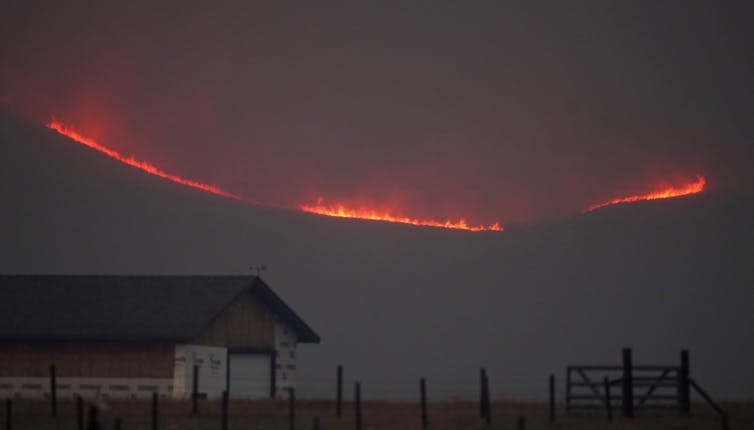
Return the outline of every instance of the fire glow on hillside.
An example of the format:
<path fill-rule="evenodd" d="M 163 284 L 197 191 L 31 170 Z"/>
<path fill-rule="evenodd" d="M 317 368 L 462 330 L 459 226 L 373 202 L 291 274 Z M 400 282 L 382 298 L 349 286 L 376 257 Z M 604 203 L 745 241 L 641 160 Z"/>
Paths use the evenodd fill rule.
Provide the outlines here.
<path fill-rule="evenodd" d="M 321 198 L 313 205 L 298 204 L 296 208 L 302 211 L 325 216 L 400 223 L 418 226 L 432 227 L 470 231 L 474 232 L 485 231 L 504 231 L 499 222 L 488 225 L 470 225 L 463 217 L 457 221 L 440 221 L 429 218 L 422 219 L 400 215 L 377 209 L 340 203 L 325 205 Z M 62 123 L 53 117 L 45 126 L 79 143 L 96 150 L 110 157 L 128 165 L 165 179 L 184 185 L 222 196 L 255 203 L 240 196 L 223 190 L 217 187 L 181 177 L 177 175 L 168 173 L 150 163 L 138 160 L 131 156 L 125 156 L 114 150 L 99 144 L 95 139 L 85 136 L 70 126 Z M 586 213 L 610 205 L 621 203 L 671 198 L 699 193 L 703 191 L 706 184 L 705 178 L 698 175 L 696 181 L 680 186 L 668 186 L 647 194 L 616 198 L 600 203 L 591 205 L 582 212 Z"/>
<path fill-rule="evenodd" d="M 610 205 L 622 203 L 649 200 L 664 199 L 678 197 L 703 192 L 706 182 L 704 177 L 697 175 L 697 180 L 679 187 L 673 187 L 673 186 L 662 188 L 654 192 L 642 195 L 636 195 L 618 198 L 597 204 L 590 205 L 584 212 L 585 213 Z"/>
<path fill-rule="evenodd" d="M 332 217 L 349 218 L 400 223 L 421 226 L 438 227 L 443 228 L 464 230 L 477 232 L 480 231 L 502 231 L 503 229 L 498 222 L 488 226 L 482 225 L 474 226 L 470 226 L 465 219 L 460 219 L 456 222 L 450 221 L 438 221 L 430 219 L 420 219 L 393 215 L 389 213 L 363 207 L 353 208 L 349 208 L 342 204 L 324 205 L 321 197 L 315 205 L 307 205 L 299 204 L 299 209 L 308 212 Z"/>
<path fill-rule="evenodd" d="M 116 160 L 162 178 L 181 184 L 222 196 L 256 203 L 243 198 L 238 195 L 225 191 L 215 186 L 206 184 L 181 177 L 177 175 L 168 173 L 150 163 L 138 160 L 131 156 L 127 157 L 114 150 L 102 145 L 92 138 L 83 135 L 72 127 L 52 118 L 45 126 L 79 143 L 96 150 Z M 348 209 L 341 205 L 330 207 L 322 206 L 321 201 L 316 205 L 311 206 L 303 205 L 297 207 L 303 211 L 321 215 L 369 220 L 376 220 L 397 223 L 473 231 L 503 231 L 502 227 L 497 223 L 487 226 L 482 225 L 476 226 L 470 226 L 464 218 L 456 222 L 448 221 L 442 222 L 429 219 L 421 220 L 407 217 L 395 216 L 370 209 L 360 208 L 356 210 Z"/>
<path fill-rule="evenodd" d="M 72 128 L 58 121 L 53 116 L 46 127 L 56 131 L 61 134 L 81 144 L 85 145 L 121 162 L 165 179 L 181 184 L 222 196 L 236 199 L 240 199 L 240 196 L 222 190 L 217 187 L 188 179 L 183 178 L 177 175 L 168 173 L 158 168 L 150 163 L 138 160 L 130 156 L 126 157 L 116 151 L 101 145 L 95 140 L 89 137 L 84 136 Z"/>

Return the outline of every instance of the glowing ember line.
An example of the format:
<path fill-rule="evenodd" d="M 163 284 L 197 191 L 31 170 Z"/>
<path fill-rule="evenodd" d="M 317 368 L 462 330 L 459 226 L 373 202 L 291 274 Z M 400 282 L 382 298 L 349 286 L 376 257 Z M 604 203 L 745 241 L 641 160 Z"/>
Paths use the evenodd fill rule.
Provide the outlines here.
<path fill-rule="evenodd" d="M 322 205 L 321 198 L 316 205 L 297 205 L 300 210 L 321 215 L 345 218 L 355 218 L 433 227 L 471 231 L 502 231 L 503 229 L 498 222 L 491 225 L 470 226 L 465 219 L 461 219 L 456 222 L 450 221 L 443 222 L 430 219 L 423 220 L 412 218 L 392 215 L 387 213 L 365 208 L 350 209 L 342 205 L 328 206 Z M 100 144 L 94 139 L 83 135 L 70 126 L 63 124 L 53 117 L 45 126 L 77 142 L 100 152 L 123 163 L 159 177 L 181 184 L 222 196 L 247 201 L 238 195 L 230 193 L 212 185 L 205 184 L 168 173 L 148 162 L 137 160 L 131 156 L 127 157 L 114 150 Z"/>
<path fill-rule="evenodd" d="M 138 160 L 130 156 L 126 157 L 116 151 L 101 145 L 91 138 L 82 135 L 71 127 L 64 124 L 52 117 L 46 127 L 56 131 L 61 134 L 81 144 L 85 145 L 121 162 L 149 173 L 174 182 L 226 197 L 228 197 L 241 200 L 240 196 L 222 190 L 214 186 L 183 178 L 166 172 L 147 162 Z"/>
<path fill-rule="evenodd" d="M 668 187 L 648 194 L 631 196 L 619 198 L 597 204 L 590 205 L 584 212 L 585 213 L 590 212 L 605 206 L 628 202 L 633 202 L 645 200 L 652 200 L 678 197 L 702 192 L 706 184 L 706 181 L 704 177 L 697 175 L 697 180 L 693 182 L 680 187 Z"/>
<path fill-rule="evenodd" d="M 361 207 L 357 209 L 351 209 L 341 204 L 337 204 L 328 206 L 323 204 L 321 197 L 316 205 L 309 205 L 299 204 L 298 208 L 303 211 L 326 216 L 345 218 L 350 218 L 408 224 L 419 226 L 425 226 L 464 230 L 476 232 L 481 231 L 504 231 L 498 222 L 488 226 L 481 225 L 475 226 L 470 226 L 465 219 L 461 219 L 456 222 L 448 221 L 438 221 L 429 219 L 423 220 L 412 218 L 392 215 L 388 213 Z"/>

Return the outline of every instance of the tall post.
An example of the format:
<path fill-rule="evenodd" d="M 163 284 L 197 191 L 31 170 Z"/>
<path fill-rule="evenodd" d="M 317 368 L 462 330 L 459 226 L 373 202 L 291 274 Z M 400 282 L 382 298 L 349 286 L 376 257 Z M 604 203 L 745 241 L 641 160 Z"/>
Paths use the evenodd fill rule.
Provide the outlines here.
<path fill-rule="evenodd" d="M 57 417 L 57 388 L 56 371 L 56 367 L 54 364 L 50 366 L 50 389 L 51 409 L 51 413 L 53 417 Z"/>
<path fill-rule="evenodd" d="M 549 374 L 549 412 L 550 422 L 553 423 L 555 422 L 555 378 L 554 374 Z"/>
<path fill-rule="evenodd" d="M 84 403 L 83 399 L 81 395 L 76 395 L 76 403 L 77 425 L 77 430 L 84 430 Z"/>
<path fill-rule="evenodd" d="M 525 430 L 526 428 L 526 421 L 524 416 L 519 416 L 517 422 L 517 430 Z"/>
<path fill-rule="evenodd" d="M 343 368 L 342 364 L 337 366 L 336 401 L 336 415 L 340 418 L 342 415 L 342 400 L 343 378 Z"/>
<path fill-rule="evenodd" d="M 101 430 L 101 427 L 99 421 L 98 413 L 98 409 L 96 405 L 91 405 L 89 411 L 89 416 L 87 428 L 89 430 Z"/>
<path fill-rule="evenodd" d="M 151 430 L 158 430 L 159 419 L 158 400 L 158 395 L 157 391 L 152 393 L 151 424 Z"/>
<path fill-rule="evenodd" d="M 420 391 L 421 413 L 421 417 L 422 429 L 425 430 L 428 428 L 427 401 L 426 396 L 426 382 L 425 378 L 420 378 Z"/>
<path fill-rule="evenodd" d="M 485 419 L 486 411 L 485 406 L 486 402 L 485 395 L 485 388 L 486 372 L 485 368 L 480 368 L 480 417 Z"/>
<path fill-rule="evenodd" d="M 356 417 L 355 426 L 355 430 L 361 430 L 362 426 L 362 421 L 361 398 L 361 385 L 358 381 L 355 384 L 355 419 Z"/>
<path fill-rule="evenodd" d="M 5 410 L 6 426 L 5 426 L 7 430 L 12 430 L 12 400 L 8 397 L 5 402 Z"/>
<path fill-rule="evenodd" d="M 198 414 L 198 400 L 199 394 L 198 390 L 199 382 L 199 366 L 194 364 L 193 368 L 192 389 L 192 414 Z"/>
<path fill-rule="evenodd" d="M 228 390 L 222 392 L 221 420 L 221 430 L 228 430 L 228 405 L 229 401 Z"/>
<path fill-rule="evenodd" d="M 622 390 L 622 404 L 623 416 L 627 418 L 634 418 L 633 385 L 633 377 L 632 352 L 631 348 L 623 348 L 622 353 L 622 365 L 623 369 Z"/>
<path fill-rule="evenodd" d="M 681 351 L 681 360 L 678 378 L 678 402 L 680 411 L 685 414 L 689 414 L 690 410 L 690 390 L 689 375 L 690 371 L 689 362 L 689 352 L 685 349 Z"/>
<path fill-rule="evenodd" d="M 288 417 L 289 425 L 289 430 L 295 430 L 295 388 L 289 388 L 289 419 Z"/>
<path fill-rule="evenodd" d="M 566 413 L 570 412 L 571 392 L 571 373 L 572 367 L 568 365 L 566 373 L 565 392 L 565 407 Z"/>
<path fill-rule="evenodd" d="M 608 421 L 612 421 L 612 402 L 610 388 L 609 378 L 606 376 L 604 380 L 605 402 Z"/>
<path fill-rule="evenodd" d="M 486 424 L 489 425 L 491 422 L 491 404 L 489 382 L 489 376 L 485 372 L 483 384 L 484 396 L 484 406 L 485 416 L 484 416 Z"/>

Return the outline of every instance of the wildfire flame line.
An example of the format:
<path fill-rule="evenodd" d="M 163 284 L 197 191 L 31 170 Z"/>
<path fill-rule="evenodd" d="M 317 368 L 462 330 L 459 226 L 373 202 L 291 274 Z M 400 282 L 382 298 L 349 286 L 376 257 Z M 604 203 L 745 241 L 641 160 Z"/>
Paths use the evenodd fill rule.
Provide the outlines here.
<path fill-rule="evenodd" d="M 617 198 L 604 202 L 590 205 L 584 212 L 585 213 L 610 205 L 629 202 L 633 202 L 645 200 L 652 200 L 678 197 L 702 192 L 706 184 L 705 178 L 697 174 L 697 179 L 695 182 L 689 183 L 680 187 L 669 187 L 644 195 L 639 195 Z"/>
<path fill-rule="evenodd" d="M 58 121 L 54 116 L 45 126 L 77 142 L 100 152 L 118 161 L 146 172 L 171 181 L 222 196 L 257 204 L 259 203 L 245 199 L 238 195 L 223 190 L 215 186 L 184 178 L 164 171 L 150 163 L 138 160 L 131 156 L 125 156 L 114 150 L 100 144 L 94 139 L 83 135 L 70 126 Z M 310 206 L 304 205 L 299 205 L 299 210 L 321 215 L 349 218 L 355 218 L 409 224 L 413 225 L 465 230 L 474 232 L 483 230 L 502 231 L 502 227 L 497 223 L 487 226 L 482 225 L 476 226 L 469 226 L 464 218 L 456 222 L 448 221 L 443 222 L 432 220 L 422 220 L 406 217 L 395 216 L 373 210 L 361 208 L 352 211 L 341 205 L 330 207 L 323 206 L 320 199 L 317 205 Z"/>
<path fill-rule="evenodd" d="M 298 207 L 303 211 L 326 216 L 345 218 L 350 218 L 408 224 L 412 225 L 464 230 L 475 232 L 482 231 L 504 231 L 498 222 L 488 226 L 482 225 L 474 226 L 470 226 L 464 218 L 460 219 L 456 222 L 450 221 L 438 221 L 430 219 L 421 220 L 414 218 L 393 215 L 386 212 L 381 212 L 376 210 L 360 207 L 356 209 L 349 208 L 341 204 L 329 205 L 323 205 L 321 197 L 315 205 L 309 205 L 299 204 Z"/>
<path fill-rule="evenodd" d="M 121 162 L 149 173 L 174 182 L 222 196 L 241 200 L 240 196 L 223 190 L 215 186 L 206 184 L 181 177 L 177 175 L 168 173 L 162 170 L 150 163 L 138 160 L 130 156 L 126 157 L 116 151 L 101 145 L 94 139 L 84 136 L 72 128 L 58 121 L 53 116 L 46 127 L 56 131 L 61 134 L 81 144 L 85 145 Z"/>
<path fill-rule="evenodd" d="M 466 220 L 462 218 L 455 222 L 449 220 L 441 221 L 430 219 L 421 219 L 395 215 L 389 213 L 362 207 L 350 208 L 342 204 L 323 205 L 321 197 L 315 205 L 298 204 L 298 208 L 303 211 L 324 216 L 380 221 L 432 227 L 463 230 L 475 232 L 482 231 L 504 231 L 499 222 L 489 225 L 483 225 L 471 226 Z M 164 171 L 150 163 L 138 160 L 131 156 L 125 156 L 114 150 L 99 144 L 95 139 L 82 135 L 70 126 L 65 125 L 53 117 L 45 126 L 79 143 L 89 147 L 123 163 L 159 177 L 184 185 L 222 196 L 239 200 L 243 200 L 240 196 L 223 190 L 215 186 L 184 178 Z M 647 194 L 622 197 L 589 206 L 583 213 L 590 212 L 609 205 L 647 200 L 652 200 L 678 197 L 702 192 L 706 184 L 705 177 L 697 175 L 697 180 L 680 187 L 669 187 Z"/>

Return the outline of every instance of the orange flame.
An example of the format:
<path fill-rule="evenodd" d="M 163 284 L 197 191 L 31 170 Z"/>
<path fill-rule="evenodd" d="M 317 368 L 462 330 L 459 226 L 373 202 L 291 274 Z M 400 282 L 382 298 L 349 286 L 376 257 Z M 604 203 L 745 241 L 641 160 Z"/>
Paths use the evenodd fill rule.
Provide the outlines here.
<path fill-rule="evenodd" d="M 425 226 L 464 230 L 476 232 L 481 231 L 504 231 L 498 222 L 488 226 L 482 225 L 474 226 L 470 226 L 465 219 L 460 219 L 456 222 L 450 221 L 439 221 L 428 219 L 423 220 L 401 216 L 392 215 L 386 212 L 381 212 L 377 210 L 360 207 L 356 209 L 352 209 L 340 204 L 329 205 L 324 205 L 320 196 L 316 205 L 309 205 L 299 204 L 298 208 L 304 211 L 321 215 L 344 218 L 351 218 L 399 223 L 421 226 Z"/>
<path fill-rule="evenodd" d="M 51 117 L 50 121 L 45 126 L 79 143 L 89 147 L 123 163 L 168 180 L 222 196 L 247 201 L 251 203 L 260 204 L 223 190 L 218 187 L 183 178 L 177 175 L 168 173 L 150 163 L 138 160 L 131 156 L 127 157 L 114 150 L 101 145 L 94 139 L 83 135 L 70 126 L 66 125 Z M 347 218 L 354 218 L 410 224 L 420 226 L 425 226 L 472 231 L 502 231 L 503 229 L 498 222 L 488 226 L 481 225 L 477 226 L 469 226 L 464 218 L 456 222 L 448 221 L 443 222 L 432 220 L 422 220 L 405 217 L 395 216 L 373 210 L 362 208 L 351 210 L 342 205 L 328 207 L 323 205 L 321 197 L 316 205 L 309 206 L 305 205 L 299 205 L 299 209 L 308 212 L 323 215 Z"/>
<path fill-rule="evenodd" d="M 82 135 L 71 127 L 64 124 L 52 117 L 46 127 L 56 131 L 61 134 L 81 144 L 85 145 L 121 162 L 165 179 L 184 185 L 219 195 L 241 200 L 240 196 L 231 193 L 220 189 L 214 186 L 183 178 L 177 175 L 168 173 L 147 162 L 138 160 L 130 156 L 126 157 L 116 151 L 101 145 L 91 138 Z"/>
<path fill-rule="evenodd" d="M 697 174 L 697 180 L 680 187 L 668 187 L 648 194 L 631 196 L 619 198 L 597 204 L 590 205 L 584 212 L 585 213 L 590 212 L 605 206 L 628 202 L 633 202 L 645 200 L 652 200 L 678 197 L 702 192 L 706 184 L 705 178 Z"/>

